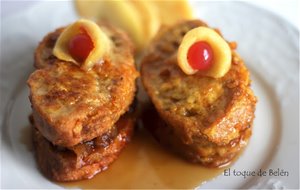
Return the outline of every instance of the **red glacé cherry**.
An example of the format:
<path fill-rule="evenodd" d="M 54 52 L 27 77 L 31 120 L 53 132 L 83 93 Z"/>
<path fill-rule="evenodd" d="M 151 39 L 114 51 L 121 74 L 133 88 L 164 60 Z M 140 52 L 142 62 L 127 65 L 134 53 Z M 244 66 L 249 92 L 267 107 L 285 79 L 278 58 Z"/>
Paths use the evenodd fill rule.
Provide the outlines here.
<path fill-rule="evenodd" d="M 88 34 L 84 31 L 83 33 L 80 33 L 76 35 L 71 38 L 68 45 L 68 49 L 70 54 L 75 60 L 79 62 L 83 62 L 88 56 L 94 47 L 92 40 Z"/>
<path fill-rule="evenodd" d="M 210 45 L 206 42 L 202 41 L 199 41 L 195 43 L 189 48 L 187 57 L 189 65 L 194 69 L 197 70 L 205 70 L 210 68 L 212 64 L 213 56 L 213 51 Z"/>

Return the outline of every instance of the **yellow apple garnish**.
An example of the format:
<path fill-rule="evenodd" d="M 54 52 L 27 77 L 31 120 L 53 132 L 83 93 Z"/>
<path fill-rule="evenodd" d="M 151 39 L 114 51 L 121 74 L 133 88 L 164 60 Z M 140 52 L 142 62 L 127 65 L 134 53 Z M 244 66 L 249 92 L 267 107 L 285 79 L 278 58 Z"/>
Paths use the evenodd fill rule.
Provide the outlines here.
<path fill-rule="evenodd" d="M 177 57 L 177 61 L 179 66 L 185 74 L 189 75 L 197 73 L 197 72 L 204 76 L 210 76 L 208 77 L 218 78 L 222 77 L 227 73 L 230 68 L 232 55 L 231 54 L 231 50 L 227 42 L 214 30 L 207 27 L 202 27 L 202 26 L 193 29 L 186 33 L 182 40 L 178 50 Z"/>
<path fill-rule="evenodd" d="M 58 58 L 62 60 L 72 62 L 80 66 L 82 69 L 87 70 L 91 69 L 97 62 L 100 62 L 108 55 L 112 45 L 112 43 L 110 39 L 100 27 L 95 23 L 89 20 L 84 19 L 80 19 L 66 28 L 64 30 L 60 35 L 56 42 L 55 46 L 53 50 L 53 54 Z"/>
<path fill-rule="evenodd" d="M 102 22 L 108 22 L 115 26 L 125 30 L 134 42 L 138 48 L 143 46 L 144 40 L 144 33 L 142 19 L 139 12 L 133 4 L 127 0 L 110 0 L 96 1 L 76 0 L 75 3 L 79 15 L 85 18 L 91 19 Z"/>
<path fill-rule="evenodd" d="M 141 19 L 141 23 L 143 35 L 143 40 L 140 48 L 141 48 L 145 47 L 152 37 L 154 37 L 159 28 L 161 23 L 159 13 L 156 7 L 153 3 L 152 1 L 140 0 L 130 0 L 130 2 L 135 8 L 138 12 L 139 16 Z"/>
<path fill-rule="evenodd" d="M 79 15 L 82 17 L 99 21 L 106 21 L 126 31 L 133 41 L 139 53 L 143 49 L 148 44 L 158 31 L 161 25 L 171 25 L 181 20 L 192 19 L 192 11 L 187 0 L 174 1 L 150 0 L 152 1 L 144 0 L 98 0 L 100 1 L 92 0 L 75 0 L 75 7 Z"/>
<path fill-rule="evenodd" d="M 173 1 L 163 0 L 153 0 L 155 1 L 150 1 L 157 9 L 160 17 L 161 23 L 164 25 L 172 25 L 180 21 L 191 19 L 193 18 L 193 14 L 192 9 L 188 1 L 186 0 Z"/>

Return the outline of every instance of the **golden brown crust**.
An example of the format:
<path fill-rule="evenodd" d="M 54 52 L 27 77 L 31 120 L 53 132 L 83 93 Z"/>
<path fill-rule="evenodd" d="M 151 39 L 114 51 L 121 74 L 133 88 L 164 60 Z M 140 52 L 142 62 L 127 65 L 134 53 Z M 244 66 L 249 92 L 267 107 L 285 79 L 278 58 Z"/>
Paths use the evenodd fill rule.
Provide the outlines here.
<path fill-rule="evenodd" d="M 82 70 L 74 64 L 55 59 L 49 59 L 41 56 L 42 52 L 52 48 L 54 43 L 46 42 L 57 38 L 57 33 L 62 32 L 61 28 L 49 34 L 40 44 L 36 51 L 35 66 L 40 69 L 31 74 L 28 80 L 28 84 L 30 88 L 30 98 L 33 110 L 33 114 L 38 130 L 51 142 L 58 145 L 70 147 L 82 141 L 90 140 L 103 134 L 112 127 L 119 117 L 127 111 L 129 106 L 134 98 L 136 89 L 135 80 L 138 75 L 134 65 L 132 53 L 132 45 L 127 36 L 115 30 L 106 28 L 114 43 L 115 47 L 112 51 L 112 55 L 111 59 L 95 65 L 93 69 L 87 72 Z"/>
<path fill-rule="evenodd" d="M 162 144 L 166 149 L 171 151 L 189 161 L 195 163 L 200 163 L 207 167 L 221 167 L 226 165 L 232 161 L 247 144 L 250 137 L 251 136 L 252 126 L 248 126 L 245 130 L 241 131 L 241 135 L 239 137 L 232 140 L 227 144 L 223 145 L 218 145 L 212 142 L 205 138 L 195 138 L 192 143 L 186 144 L 180 140 L 180 136 L 175 133 L 173 127 L 165 123 L 159 116 L 153 105 L 149 105 L 144 111 L 142 115 L 143 126 L 148 129 L 158 142 Z"/>
<path fill-rule="evenodd" d="M 133 65 L 133 59 L 132 54 L 134 49 L 132 43 L 127 35 L 122 31 L 112 26 L 107 23 L 102 23 L 98 25 L 100 25 L 102 30 L 105 32 L 112 41 L 114 45 L 113 46 L 111 52 L 114 64 L 122 64 L 126 63 L 132 65 Z M 46 68 L 53 65 L 58 59 L 54 56 L 52 52 L 56 42 L 59 36 L 63 31 L 65 27 L 61 27 L 50 33 L 46 35 L 36 48 L 34 55 L 34 66 L 38 69 Z"/>
<path fill-rule="evenodd" d="M 65 148 L 54 145 L 42 136 L 40 132 L 35 127 L 33 130 L 33 142 L 36 154 L 38 165 L 44 175 L 53 180 L 58 181 L 71 181 L 91 178 L 96 174 L 107 169 L 107 168 L 113 161 L 117 159 L 121 151 L 130 140 L 133 134 L 134 122 L 133 114 L 126 114 L 121 117 L 112 129 L 105 134 L 90 141 L 82 143 L 70 148 Z"/>
<path fill-rule="evenodd" d="M 53 54 L 52 51 L 58 38 L 60 34 L 63 30 L 65 28 L 59 28 L 55 30 L 55 31 L 48 34 L 47 34 L 39 44 L 34 53 L 34 66 L 37 68 L 41 69 L 53 64 L 57 59 Z"/>
<path fill-rule="evenodd" d="M 249 87 L 250 84 L 249 73 L 243 62 L 234 51 L 233 53 L 232 66 L 228 73 L 223 78 L 215 79 L 202 76 L 198 74 L 192 75 L 187 75 L 182 72 L 178 66 L 176 56 L 178 46 L 182 38 L 187 31 L 198 26 L 207 26 L 202 21 L 195 20 L 180 23 L 160 33 L 158 38 L 154 41 L 142 61 L 141 72 L 142 79 L 144 86 L 160 115 L 174 130 L 182 139 L 186 144 L 192 143 L 194 138 L 206 138 L 210 141 L 219 145 L 223 145 L 227 144 L 232 140 L 241 136 L 240 132 L 246 129 L 253 122 L 256 99 Z"/>
<path fill-rule="evenodd" d="M 142 60 L 141 70 L 142 82 L 159 115 L 163 119 L 164 124 L 157 123 L 152 132 L 157 139 L 184 157 L 193 162 L 198 162 L 206 166 L 220 166 L 230 161 L 246 143 L 251 134 L 252 124 L 254 117 L 256 99 L 250 87 L 249 72 L 242 61 L 236 53 L 232 50 L 232 64 L 228 73 L 223 77 L 218 79 L 202 76 L 198 73 L 194 75 L 187 75 L 178 67 L 176 57 L 178 47 L 185 33 L 191 29 L 200 26 L 208 26 L 200 20 L 193 20 L 180 23 L 172 27 L 163 29 L 155 39 Z"/>
<path fill-rule="evenodd" d="M 134 68 L 123 69 L 121 68 L 114 68 L 109 64 L 104 63 L 100 68 L 96 67 L 87 73 L 72 64 L 64 62 L 59 62 L 51 67 L 44 69 L 35 71 L 30 77 L 28 81 L 30 88 L 30 98 L 33 110 L 33 115 L 37 123 L 37 127 L 44 136 L 53 143 L 62 146 L 72 146 L 82 141 L 90 140 L 104 133 L 111 128 L 113 124 L 117 121 L 122 114 L 126 112 L 135 95 L 135 72 Z"/>

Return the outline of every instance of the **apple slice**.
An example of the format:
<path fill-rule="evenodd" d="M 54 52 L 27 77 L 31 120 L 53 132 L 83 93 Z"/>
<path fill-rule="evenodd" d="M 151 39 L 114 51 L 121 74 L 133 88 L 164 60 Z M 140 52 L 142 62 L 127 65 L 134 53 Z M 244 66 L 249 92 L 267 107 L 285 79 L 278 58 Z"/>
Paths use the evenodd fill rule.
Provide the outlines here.
<path fill-rule="evenodd" d="M 193 18 L 193 14 L 192 9 L 188 1 L 187 0 L 173 1 L 169 1 L 157 0 L 155 1 L 148 1 L 152 3 L 153 3 L 158 10 L 158 13 L 160 16 L 161 23 L 165 25 L 172 25 L 180 21 L 191 19 Z"/>
<path fill-rule="evenodd" d="M 144 40 L 141 48 L 145 47 L 149 42 L 155 35 L 160 27 L 160 23 L 161 24 L 158 10 L 152 2 L 153 1 L 137 0 L 130 0 L 129 4 L 130 3 L 133 4 L 133 5 L 138 12 L 140 17 L 141 17 L 143 25 L 142 28 L 143 28 Z"/>
<path fill-rule="evenodd" d="M 57 40 L 53 50 L 53 54 L 58 58 L 65 61 L 69 61 L 81 66 L 84 70 L 88 70 L 92 68 L 96 63 L 100 61 L 106 56 L 108 56 L 112 43 L 108 36 L 105 34 L 97 24 L 91 21 L 83 19 L 81 19 L 70 25 L 62 32 Z"/>
<path fill-rule="evenodd" d="M 79 14 L 85 18 L 92 19 L 98 22 L 101 21 L 108 22 L 117 27 L 121 28 L 126 31 L 131 38 L 139 49 L 143 46 L 144 42 L 144 23 L 142 21 L 141 15 L 134 5 L 128 0 L 121 1 L 109 0 L 98 1 L 94 0 L 95 1 L 75 0 L 75 6 Z"/>
<path fill-rule="evenodd" d="M 126 31 L 136 45 L 138 52 L 142 50 L 157 33 L 161 25 L 170 25 L 182 20 L 192 19 L 192 10 L 187 0 L 173 1 L 159 1 L 136 0 L 98 0 L 100 1 L 92 0 L 74 0 L 75 6 L 79 16 L 97 21 L 107 21 L 116 26 Z"/>
<path fill-rule="evenodd" d="M 231 64 L 231 59 L 232 57 L 231 50 L 227 42 L 214 30 L 207 27 L 202 27 L 202 26 L 193 29 L 186 33 L 182 40 L 178 50 L 177 56 L 177 60 L 178 64 L 182 71 L 188 75 L 199 73 L 204 76 L 210 76 L 208 77 L 218 78 L 222 77 L 227 73 L 230 68 Z M 199 43 L 207 44 L 210 48 L 205 49 L 206 53 L 212 51 L 211 56 L 212 56 L 210 65 L 209 69 L 208 67 L 202 67 L 206 69 L 195 69 L 195 64 L 191 64 L 188 59 L 189 51 L 194 45 Z M 209 51 L 206 49 L 211 49 Z"/>

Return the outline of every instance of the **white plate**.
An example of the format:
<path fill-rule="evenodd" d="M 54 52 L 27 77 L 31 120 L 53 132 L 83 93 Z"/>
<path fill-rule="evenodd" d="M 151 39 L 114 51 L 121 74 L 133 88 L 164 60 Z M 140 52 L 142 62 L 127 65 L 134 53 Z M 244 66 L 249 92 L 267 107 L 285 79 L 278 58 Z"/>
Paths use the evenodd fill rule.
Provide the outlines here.
<path fill-rule="evenodd" d="M 299 112 L 299 79 L 299 46 L 298 42 L 299 32 L 285 21 L 270 13 L 247 4 L 236 2 L 193 2 L 193 7 L 196 11 L 198 17 L 204 20 L 214 27 L 220 28 L 226 39 L 238 42 L 238 51 L 246 63 L 252 74 L 253 88 L 259 100 L 257 107 L 253 135 L 247 148 L 241 157 L 231 168 L 230 176 L 221 175 L 198 188 L 282 188 L 299 188 L 299 126 L 298 122 Z M 29 124 L 27 117 L 31 111 L 26 84 L 26 80 L 33 69 L 33 51 L 37 44 L 46 33 L 60 26 L 68 24 L 76 18 L 71 2 L 45 2 L 37 4 L 30 9 L 6 18 L 2 21 L 0 78 L 1 96 L 1 112 L 0 121 L 4 123 L 1 128 L 2 137 L 1 142 L 1 188 L 60 188 L 60 187 L 46 179 L 38 172 L 32 154 L 21 141 Z M 269 171 L 279 169 L 288 172 L 289 176 L 271 176 Z M 233 170 L 241 172 L 250 171 L 256 172 L 254 176 L 243 177 L 234 175 Z M 257 176 L 259 169 L 266 171 L 266 176 Z"/>

